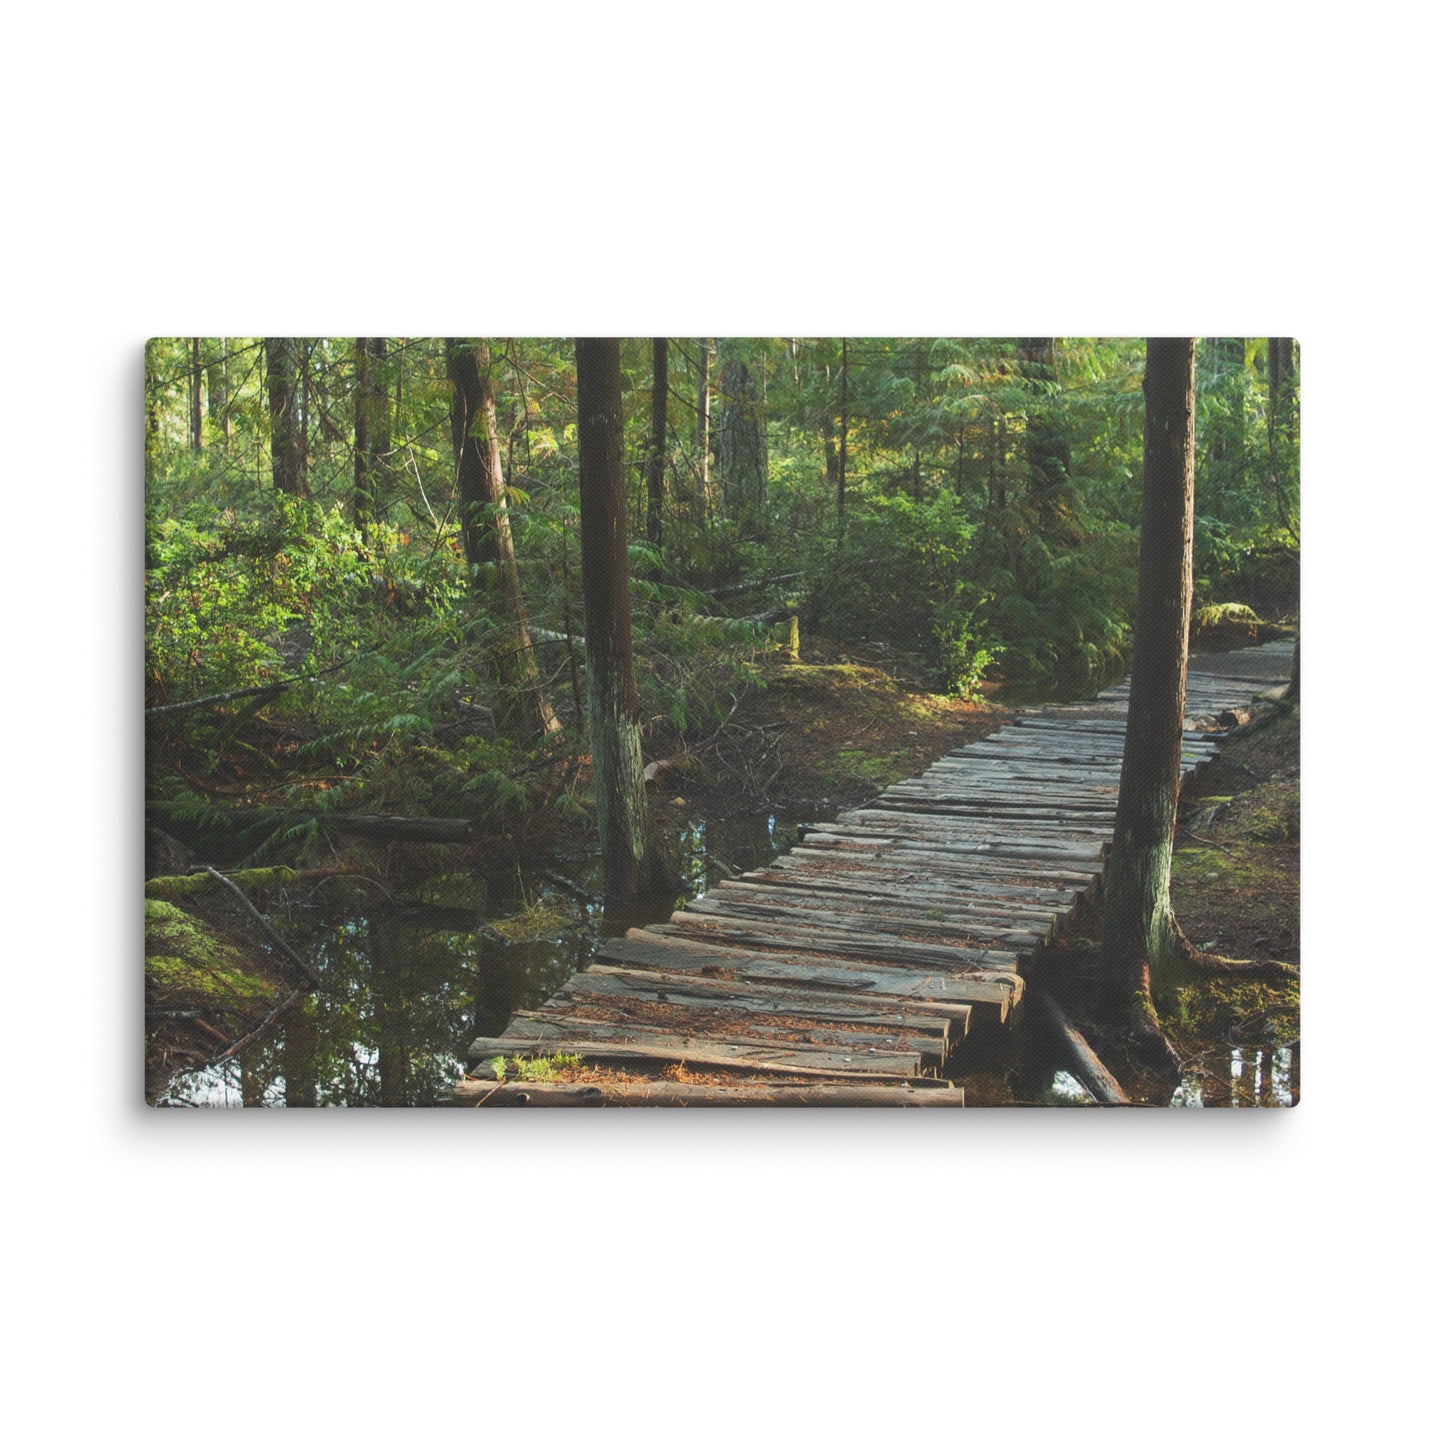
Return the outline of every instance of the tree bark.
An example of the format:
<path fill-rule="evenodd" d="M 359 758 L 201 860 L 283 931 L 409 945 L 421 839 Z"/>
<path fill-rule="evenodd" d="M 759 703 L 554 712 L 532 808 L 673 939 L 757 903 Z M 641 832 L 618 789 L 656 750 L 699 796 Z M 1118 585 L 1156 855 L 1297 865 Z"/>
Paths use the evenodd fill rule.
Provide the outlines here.
<path fill-rule="evenodd" d="M 1171 859 L 1179 783 L 1191 601 L 1195 418 L 1194 400 L 1195 346 L 1193 338 L 1148 339 L 1146 352 L 1143 498 L 1133 664 L 1116 824 L 1108 867 L 1103 939 L 1107 984 L 1155 1062 L 1164 1063 L 1169 1053 L 1155 1014 L 1154 990 L 1174 987 L 1186 956 L 1170 897 Z"/>
<path fill-rule="evenodd" d="M 298 398 L 299 369 L 297 362 L 297 345 L 293 338 L 268 338 L 264 340 L 268 407 L 271 424 L 271 451 L 273 484 L 279 492 L 302 497 L 306 492 L 304 440 Z"/>
<path fill-rule="evenodd" d="M 651 419 L 652 427 L 648 463 L 648 498 L 646 522 L 646 535 L 650 544 L 657 546 L 661 543 L 667 433 L 667 396 L 668 340 L 656 337 L 653 341 L 653 367 Z"/>
<path fill-rule="evenodd" d="M 709 338 L 698 338 L 700 348 L 696 418 L 696 438 L 699 457 L 698 467 L 700 491 L 705 511 L 710 509 L 710 450 L 711 446 L 710 423 L 711 398 L 710 373 L 711 350 Z"/>
<path fill-rule="evenodd" d="M 229 364 L 227 338 L 221 337 L 219 341 L 219 353 L 214 355 L 207 368 L 207 413 L 213 432 L 221 438 L 223 450 L 229 451 L 231 442 Z"/>
<path fill-rule="evenodd" d="M 1057 391 L 1058 377 L 1053 338 L 1021 338 L 1019 342 L 1020 359 L 1028 386 L 1037 398 L 1029 411 L 1026 434 L 1026 449 L 1031 497 L 1041 509 L 1054 513 L 1060 509 L 1059 488 L 1068 480 L 1071 470 L 1071 457 L 1067 438 L 1059 422 L 1052 396 Z"/>
<path fill-rule="evenodd" d="M 153 466 L 158 457 L 162 436 L 160 405 L 160 376 L 152 362 L 153 350 L 156 344 L 153 340 L 147 344 L 145 366 L 145 393 L 146 405 L 145 428 L 145 456 L 148 468 Z"/>
<path fill-rule="evenodd" d="M 493 659 L 501 693 L 495 713 L 502 728 L 528 742 L 561 729 L 544 689 L 534 656 L 521 592 L 502 474 L 489 348 L 484 344 L 474 347 L 455 338 L 446 339 L 446 366 L 454 388 L 451 415 L 463 549 L 475 588 L 489 591 L 487 572 L 491 571 L 502 635 Z"/>
<path fill-rule="evenodd" d="M 577 338 L 576 345 L 580 474 L 582 574 L 594 788 L 604 867 L 604 889 L 609 902 L 626 902 L 641 895 L 670 891 L 675 884 L 664 865 L 651 822 L 644 788 L 639 707 L 633 665 L 627 559 L 620 348 L 617 338 Z"/>
<path fill-rule="evenodd" d="M 356 383 L 354 401 L 354 476 L 353 509 L 356 525 L 363 530 L 378 519 L 380 507 L 380 494 L 386 455 L 390 449 L 388 407 L 389 401 L 384 372 L 386 353 L 386 338 L 355 338 Z"/>
<path fill-rule="evenodd" d="M 190 424 L 189 428 L 190 448 L 193 453 L 200 454 L 203 445 L 202 428 L 202 396 L 204 372 L 200 337 L 192 337 L 191 342 L 191 356 L 189 400 Z"/>
<path fill-rule="evenodd" d="M 1268 341 L 1268 397 L 1267 436 L 1270 482 L 1274 491 L 1281 525 L 1293 533 L 1287 500 L 1287 489 L 1298 480 L 1298 388 L 1294 340 L 1290 338 L 1270 337 Z"/>
<path fill-rule="evenodd" d="M 719 460 L 722 482 L 723 508 L 728 515 L 744 521 L 762 505 L 766 494 L 766 436 L 758 382 L 744 359 L 733 353 L 720 365 L 719 380 L 722 408 L 719 426 Z"/>

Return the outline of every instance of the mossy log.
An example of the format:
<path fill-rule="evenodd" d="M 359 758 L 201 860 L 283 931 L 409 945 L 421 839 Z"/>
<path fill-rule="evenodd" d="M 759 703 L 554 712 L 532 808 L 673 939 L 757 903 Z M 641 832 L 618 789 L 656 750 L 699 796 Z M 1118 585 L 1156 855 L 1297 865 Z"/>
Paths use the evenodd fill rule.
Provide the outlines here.
<path fill-rule="evenodd" d="M 175 902 L 202 892 L 215 885 L 215 880 L 207 871 L 182 875 L 160 876 L 146 880 L 145 897 L 152 899 L 162 899 Z M 248 892 L 292 884 L 298 876 L 295 870 L 283 866 L 245 870 L 227 876 L 242 891 Z"/>

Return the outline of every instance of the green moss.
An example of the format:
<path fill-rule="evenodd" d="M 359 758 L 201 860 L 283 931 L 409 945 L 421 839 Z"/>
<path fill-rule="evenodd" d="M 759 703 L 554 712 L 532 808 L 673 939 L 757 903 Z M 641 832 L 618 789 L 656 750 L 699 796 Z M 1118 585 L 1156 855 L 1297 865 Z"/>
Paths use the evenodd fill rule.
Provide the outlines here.
<path fill-rule="evenodd" d="M 146 881 L 145 894 L 148 899 L 165 899 L 176 901 L 196 895 L 208 888 L 220 886 L 209 873 L 200 872 L 191 874 L 155 877 Z M 285 885 L 295 881 L 295 870 L 284 867 L 273 867 L 241 871 L 228 877 L 244 892 Z"/>
<path fill-rule="evenodd" d="M 148 982 L 197 1003 L 229 1002 L 239 998 L 256 998 L 274 996 L 276 986 L 259 972 L 246 952 L 218 931 L 168 901 L 148 898 L 145 902 L 145 924 L 146 970 Z"/>
<path fill-rule="evenodd" d="M 151 955 L 146 958 L 147 981 L 189 1001 L 205 1004 L 223 1004 L 242 999 L 261 999 L 275 997 L 275 986 L 253 974 L 225 967 L 196 965 L 185 959 L 166 955 Z"/>
<path fill-rule="evenodd" d="M 1172 872 L 1182 879 L 1201 885 L 1222 884 L 1239 887 L 1259 887 L 1271 883 L 1275 877 L 1269 870 L 1235 853 L 1226 853 L 1219 848 L 1176 848 L 1173 855 Z"/>
<path fill-rule="evenodd" d="M 517 913 L 505 918 L 493 921 L 492 926 L 505 940 L 512 943 L 537 941 L 554 937 L 572 922 L 572 914 L 549 900 L 539 898 Z"/>
<path fill-rule="evenodd" d="M 1261 1038 L 1266 1024 L 1271 1024 L 1280 1036 L 1297 1035 L 1299 1028 L 1299 985 L 1293 982 L 1250 979 L 1233 980 L 1215 976 L 1203 978 L 1197 977 L 1179 988 L 1169 1007 L 1169 1019 L 1174 1028 L 1200 1040 L 1226 1040 L 1232 1036 Z"/>
<path fill-rule="evenodd" d="M 1255 840 L 1267 842 L 1291 842 L 1299 840 L 1299 818 L 1300 796 L 1298 783 L 1264 790 L 1250 813 L 1245 836 Z"/>

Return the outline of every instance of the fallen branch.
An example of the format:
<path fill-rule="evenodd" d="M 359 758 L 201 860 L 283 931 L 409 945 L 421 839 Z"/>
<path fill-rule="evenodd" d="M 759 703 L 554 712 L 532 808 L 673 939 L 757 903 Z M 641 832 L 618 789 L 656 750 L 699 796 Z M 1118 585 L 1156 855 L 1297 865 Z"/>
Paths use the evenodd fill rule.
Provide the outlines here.
<path fill-rule="evenodd" d="M 316 681 L 339 670 L 353 659 L 349 658 L 340 663 L 314 674 L 300 675 L 250 687 L 231 690 L 181 702 L 147 708 L 144 713 L 147 718 L 197 709 L 205 706 L 248 698 L 278 694 L 299 682 Z"/>
<path fill-rule="evenodd" d="M 258 924 L 266 935 L 296 967 L 313 988 L 320 987 L 321 979 L 300 956 L 286 942 L 263 915 L 254 907 L 241 889 L 231 880 L 208 863 L 203 870 L 227 887 L 239 900 L 245 909 Z"/>

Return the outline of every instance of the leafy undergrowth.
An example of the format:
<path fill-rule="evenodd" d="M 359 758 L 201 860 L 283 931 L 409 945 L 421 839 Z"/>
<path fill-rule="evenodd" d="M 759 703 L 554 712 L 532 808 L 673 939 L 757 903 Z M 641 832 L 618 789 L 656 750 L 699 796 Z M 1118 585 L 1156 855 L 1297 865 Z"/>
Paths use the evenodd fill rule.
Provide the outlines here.
<path fill-rule="evenodd" d="M 776 809 L 796 814 L 811 812 L 821 819 L 867 800 L 895 781 L 918 774 L 941 755 L 994 732 L 1011 718 L 1011 712 L 989 701 L 969 702 L 929 691 L 908 659 L 876 648 L 841 646 L 817 639 L 803 646 L 801 663 L 771 662 L 760 678 L 761 685 L 743 694 L 725 722 L 712 736 L 699 740 L 659 739 L 660 747 L 679 749 L 678 766 L 666 771 L 657 790 L 713 818 Z"/>

